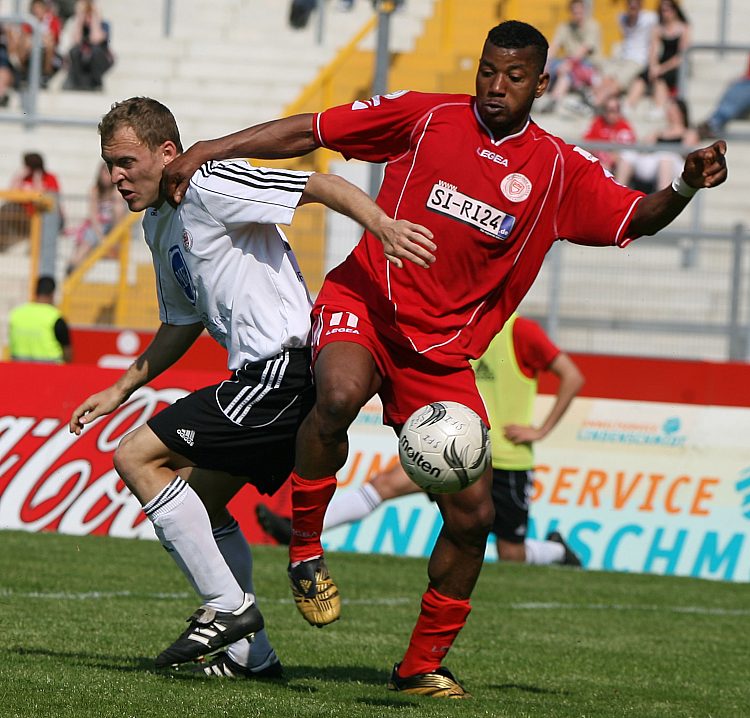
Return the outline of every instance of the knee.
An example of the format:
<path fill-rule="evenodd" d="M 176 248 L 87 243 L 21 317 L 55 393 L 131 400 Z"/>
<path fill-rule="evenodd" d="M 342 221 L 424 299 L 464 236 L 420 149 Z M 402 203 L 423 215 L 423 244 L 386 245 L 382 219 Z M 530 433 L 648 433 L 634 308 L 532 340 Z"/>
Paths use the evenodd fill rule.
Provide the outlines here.
<path fill-rule="evenodd" d="M 364 402 L 358 392 L 346 386 L 336 386 L 319 393 L 316 399 L 315 412 L 321 434 L 333 434 L 345 432 L 356 417 Z"/>
<path fill-rule="evenodd" d="M 140 463 L 139 458 L 143 456 L 143 451 L 139 446 L 140 442 L 139 437 L 139 431 L 136 430 L 129 433 L 122 438 L 113 455 L 113 465 L 118 474 L 132 491 L 131 478 L 135 474 Z"/>
<path fill-rule="evenodd" d="M 137 449 L 135 435 L 138 432 L 131 432 L 123 437 L 115 450 L 115 452 L 112 456 L 112 462 L 118 474 L 127 482 L 127 476 L 132 473 L 133 468 L 137 453 Z"/>
<path fill-rule="evenodd" d="M 493 526 L 495 515 L 494 505 L 489 498 L 475 504 L 469 511 L 464 511 L 449 513 L 445 516 L 445 526 L 452 536 L 455 542 L 469 546 L 478 546 L 483 550 Z"/>

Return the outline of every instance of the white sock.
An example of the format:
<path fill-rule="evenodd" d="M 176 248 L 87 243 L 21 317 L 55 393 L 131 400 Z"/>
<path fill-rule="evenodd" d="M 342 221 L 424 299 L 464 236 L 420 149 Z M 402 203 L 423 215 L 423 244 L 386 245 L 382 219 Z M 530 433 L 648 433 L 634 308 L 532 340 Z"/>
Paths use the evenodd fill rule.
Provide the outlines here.
<path fill-rule="evenodd" d="M 367 516 L 375 510 L 383 501 L 376 489 L 369 483 L 365 483 L 356 492 L 336 493 L 327 508 L 322 529 L 329 529 L 347 523 L 359 520 Z"/>
<path fill-rule="evenodd" d="M 254 595 L 252 572 L 253 562 L 251 549 L 237 521 L 233 518 L 226 525 L 213 529 L 213 536 L 220 551 L 226 562 L 243 591 Z M 255 634 L 253 643 L 244 638 L 232 644 L 226 649 L 227 655 L 235 662 L 252 670 L 260 670 L 277 661 L 278 659 L 268 639 L 267 632 L 263 629 Z"/>
<path fill-rule="evenodd" d="M 526 563 L 542 565 L 564 562 L 565 550 L 561 543 L 544 540 L 526 539 L 524 543 L 526 555 Z"/>
<path fill-rule="evenodd" d="M 195 492 L 184 480 L 177 476 L 153 499 L 142 508 L 153 524 L 158 538 L 162 545 L 170 554 L 201 598 L 204 605 L 222 611 L 232 611 L 240 607 L 244 600 L 244 593 L 221 554 L 214 539 L 208 514 L 203 503 Z"/>

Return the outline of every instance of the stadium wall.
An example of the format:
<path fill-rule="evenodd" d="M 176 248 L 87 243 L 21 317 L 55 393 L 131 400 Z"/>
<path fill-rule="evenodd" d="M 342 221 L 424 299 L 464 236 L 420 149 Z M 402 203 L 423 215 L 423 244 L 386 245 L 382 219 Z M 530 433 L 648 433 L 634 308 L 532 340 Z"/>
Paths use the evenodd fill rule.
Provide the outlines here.
<path fill-rule="evenodd" d="M 538 445 L 530 535 L 537 538 L 559 528 L 589 568 L 750 582 L 750 442 L 750 365 L 575 355 L 587 378 L 586 387 L 557 429 Z M 123 434 L 187 392 L 225 378 L 224 356 L 211 340 L 203 336 L 181 363 L 135 394 L 125 407 L 91 425 L 80 438 L 68 433 L 67 418 L 84 397 L 110 384 L 149 340 L 149 333 L 91 331 L 78 357 L 87 363 L 65 366 L 0 363 L 0 528 L 154 539 L 151 526 L 112 468 L 112 453 Z M 441 526 L 439 512 L 424 495 L 414 495 L 386 503 L 365 520 L 324 534 L 326 549 L 427 557 Z M 339 475 L 339 491 L 350 491 L 396 460 L 396 440 L 391 430 L 382 426 L 379 405 L 371 401 L 351 429 L 351 456 Z M 251 543 L 267 542 L 253 516 L 259 495 L 248 486 L 231 505 Z M 553 399 L 554 387 L 543 382 L 536 410 L 541 417 Z M 289 498 L 286 488 L 265 503 L 282 512 L 287 510 Z M 497 559 L 492 540 L 487 548 L 487 560 Z"/>

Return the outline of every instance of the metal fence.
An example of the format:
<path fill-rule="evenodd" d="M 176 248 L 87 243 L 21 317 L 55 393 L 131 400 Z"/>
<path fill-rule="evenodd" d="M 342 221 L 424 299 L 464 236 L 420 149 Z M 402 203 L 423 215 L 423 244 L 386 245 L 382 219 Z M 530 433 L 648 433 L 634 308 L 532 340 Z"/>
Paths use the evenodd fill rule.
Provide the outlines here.
<path fill-rule="evenodd" d="M 624 249 L 581 247 L 561 241 L 552 249 L 534 286 L 522 305 L 521 311 L 545 326 L 558 343 L 568 351 L 722 361 L 749 361 L 750 355 L 750 235 L 746 226 L 739 224 L 731 231 L 722 232 L 694 231 L 690 229 L 664 229 L 657 236 L 640 238 Z"/>

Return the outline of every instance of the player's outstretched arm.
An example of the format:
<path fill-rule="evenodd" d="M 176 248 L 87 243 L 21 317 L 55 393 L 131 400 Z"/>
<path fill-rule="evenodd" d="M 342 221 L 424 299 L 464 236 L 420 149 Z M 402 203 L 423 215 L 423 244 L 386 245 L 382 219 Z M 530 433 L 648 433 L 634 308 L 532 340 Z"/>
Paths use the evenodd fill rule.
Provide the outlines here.
<path fill-rule="evenodd" d="M 540 427 L 519 425 L 508 425 L 504 427 L 504 434 L 509 441 L 516 444 L 533 442 L 543 438 L 557 425 L 568 409 L 572 401 L 584 385 L 585 379 L 579 368 L 568 354 L 560 352 L 552 361 L 547 370 L 556 375 L 559 380 L 558 388 L 555 400 L 546 417 Z"/>
<path fill-rule="evenodd" d="M 190 179 L 202 164 L 210 160 L 219 160 L 239 158 L 272 159 L 281 159 L 302 156 L 318 148 L 313 135 L 313 114 L 301 114 L 260 124 L 219 138 L 197 142 L 165 167 L 163 173 L 163 189 L 168 200 L 175 205 L 181 201 L 187 189 Z"/>
<path fill-rule="evenodd" d="M 427 269 L 435 260 L 434 252 L 437 246 L 432 242 L 433 235 L 430 230 L 423 226 L 404 220 L 395 220 L 389 217 L 365 192 L 339 176 L 319 173 L 315 173 L 310 176 L 299 204 L 314 202 L 321 203 L 333 210 L 350 217 L 368 230 L 382 242 L 385 255 L 388 261 L 400 268 L 405 259 Z"/>
<path fill-rule="evenodd" d="M 116 383 L 104 390 L 90 396 L 73 411 L 69 423 L 69 431 L 79 436 L 85 426 L 101 416 L 110 413 L 119 407 L 130 395 Z"/>
<path fill-rule="evenodd" d="M 149 345 L 118 380 L 110 387 L 89 397 L 73 411 L 69 424 L 69 431 L 79 436 L 85 426 L 101 416 L 111 413 L 121 405 L 139 388 L 160 374 L 182 356 L 198 337 L 204 328 L 202 322 L 186 325 L 174 325 L 162 324 Z"/>
<path fill-rule="evenodd" d="M 696 192 L 701 189 L 714 187 L 723 183 L 727 177 L 726 153 L 727 149 L 726 142 L 719 139 L 709 147 L 694 150 L 686 158 L 682 174 L 668 187 L 647 196 L 638 204 L 628 228 L 628 236 L 653 235 L 671 223 L 682 211 Z"/>

